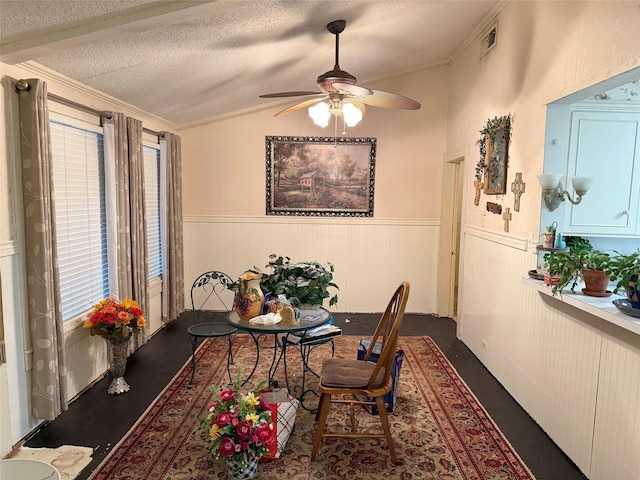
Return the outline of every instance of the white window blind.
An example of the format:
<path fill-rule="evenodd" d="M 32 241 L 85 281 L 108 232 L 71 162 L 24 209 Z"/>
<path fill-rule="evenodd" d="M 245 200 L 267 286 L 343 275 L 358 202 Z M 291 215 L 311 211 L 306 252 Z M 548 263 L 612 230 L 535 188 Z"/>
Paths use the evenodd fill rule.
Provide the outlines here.
<path fill-rule="evenodd" d="M 148 277 L 149 280 L 160 277 L 163 269 L 161 242 L 160 205 L 160 152 L 159 145 L 149 146 L 145 145 L 144 150 L 145 202 L 147 230 Z"/>
<path fill-rule="evenodd" d="M 103 136 L 100 127 L 82 128 L 55 120 L 50 121 L 52 141 L 54 200 L 55 204 L 57 253 L 58 257 L 63 320 L 68 320 L 88 310 L 101 299 L 109 296 L 105 197 Z"/>

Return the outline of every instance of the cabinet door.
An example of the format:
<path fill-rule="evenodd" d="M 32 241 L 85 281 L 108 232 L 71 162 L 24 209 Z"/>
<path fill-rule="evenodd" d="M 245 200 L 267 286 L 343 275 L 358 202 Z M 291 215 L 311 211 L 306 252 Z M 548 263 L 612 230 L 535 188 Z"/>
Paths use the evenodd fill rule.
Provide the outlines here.
<path fill-rule="evenodd" d="M 591 111 L 572 113 L 567 179 L 572 175 L 593 176 L 595 181 L 579 205 L 573 205 L 565 200 L 564 233 L 591 235 L 625 236 L 635 234 L 640 192 L 640 113 Z M 569 179 L 565 188 L 575 196 Z"/>

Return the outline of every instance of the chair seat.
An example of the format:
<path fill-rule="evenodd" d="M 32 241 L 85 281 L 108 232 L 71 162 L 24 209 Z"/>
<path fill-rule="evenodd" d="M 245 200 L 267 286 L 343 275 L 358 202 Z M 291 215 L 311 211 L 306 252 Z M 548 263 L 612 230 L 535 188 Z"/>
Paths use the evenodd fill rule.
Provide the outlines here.
<path fill-rule="evenodd" d="M 217 337 L 230 335 L 236 332 L 238 330 L 236 328 L 228 324 L 224 323 L 203 323 L 201 324 L 197 324 L 190 326 L 187 330 L 188 334 L 199 337 Z"/>
<path fill-rule="evenodd" d="M 320 381 L 322 385 L 329 387 L 340 387 L 365 388 L 369 382 L 376 365 L 374 362 L 360 360 L 339 358 L 332 358 L 324 360 L 322 366 Z M 376 378 L 373 386 L 381 386 L 384 380 L 384 368 L 381 368 Z"/>

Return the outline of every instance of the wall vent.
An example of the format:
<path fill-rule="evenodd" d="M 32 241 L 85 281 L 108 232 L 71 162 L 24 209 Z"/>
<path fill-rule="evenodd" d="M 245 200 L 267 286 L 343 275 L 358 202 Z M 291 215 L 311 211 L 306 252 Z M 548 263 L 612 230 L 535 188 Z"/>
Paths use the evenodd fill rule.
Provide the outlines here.
<path fill-rule="evenodd" d="M 496 45 L 497 41 L 497 22 L 483 35 L 481 42 L 481 49 L 480 56 L 481 58 L 485 55 Z"/>

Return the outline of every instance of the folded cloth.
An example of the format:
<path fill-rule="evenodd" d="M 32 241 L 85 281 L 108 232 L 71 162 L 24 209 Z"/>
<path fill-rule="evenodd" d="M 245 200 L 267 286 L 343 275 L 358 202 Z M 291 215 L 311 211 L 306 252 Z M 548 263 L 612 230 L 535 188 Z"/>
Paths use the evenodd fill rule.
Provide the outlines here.
<path fill-rule="evenodd" d="M 249 323 L 254 324 L 259 324 L 270 325 L 279 323 L 282 319 L 281 315 L 276 313 L 272 312 L 249 319 Z"/>

